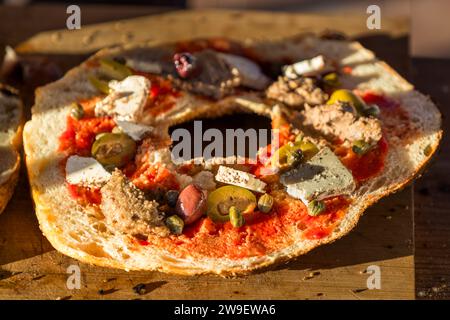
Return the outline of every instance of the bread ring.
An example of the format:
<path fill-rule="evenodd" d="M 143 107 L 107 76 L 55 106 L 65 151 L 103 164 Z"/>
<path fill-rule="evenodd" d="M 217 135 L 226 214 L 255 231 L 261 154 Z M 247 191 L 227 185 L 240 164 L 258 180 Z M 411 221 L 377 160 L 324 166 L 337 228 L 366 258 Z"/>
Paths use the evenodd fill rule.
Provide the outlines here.
<path fill-rule="evenodd" d="M 99 75 L 98 61 L 105 58 L 136 59 L 147 71 L 135 73 L 148 76 L 153 86 L 164 87 L 164 81 L 148 73 L 167 72 L 167 65 L 143 65 L 139 57 L 151 57 L 156 59 L 193 48 L 215 48 L 213 39 L 196 42 L 162 45 L 155 47 L 147 45 L 102 50 L 84 63 L 68 72 L 63 78 L 37 90 L 32 119 L 25 125 L 24 142 L 28 172 L 41 230 L 58 251 L 86 263 L 128 270 L 156 270 L 164 272 L 189 275 L 204 274 L 232 275 L 243 274 L 297 257 L 321 245 L 332 242 L 345 235 L 354 227 L 366 208 L 383 197 L 401 188 L 411 181 L 429 160 L 437 148 L 442 135 L 440 113 L 431 100 L 415 90 L 411 85 L 357 42 L 326 40 L 311 36 L 300 39 L 269 43 L 257 42 L 247 45 L 239 45 L 239 51 L 251 56 L 261 64 L 277 63 L 287 58 L 293 62 L 321 54 L 332 57 L 341 72 L 341 86 L 361 93 L 369 101 L 381 104 L 394 101 L 398 112 L 403 113 L 401 118 L 385 108 L 381 112 L 383 139 L 375 149 L 378 156 L 368 156 L 366 165 L 378 166 L 379 170 L 373 175 L 358 171 L 362 164 L 355 160 L 347 147 L 331 146 L 334 152 L 352 171 L 357 183 L 356 189 L 347 196 L 326 199 L 326 213 L 312 218 L 303 202 L 290 196 L 282 185 L 266 181 L 275 202 L 272 213 L 266 214 L 259 212 L 247 217 L 247 224 L 237 229 L 229 223 L 215 223 L 207 216 L 185 228 L 184 234 L 164 236 L 150 233 L 145 240 L 123 232 L 111 226 L 97 205 L 84 205 L 74 199 L 67 189 L 64 165 L 68 153 L 61 152 L 61 136 L 68 131 L 67 117 L 73 102 L 78 101 L 88 107 L 99 93 L 89 82 L 89 77 Z M 176 94 L 167 100 L 156 103 L 143 122 L 155 129 L 146 147 L 139 146 L 137 158 L 145 167 L 137 165 L 143 172 L 151 168 L 153 176 L 160 175 L 160 180 L 151 180 L 151 186 L 172 188 L 181 181 L 166 173 L 161 167 L 173 173 L 173 165 L 169 160 L 157 161 L 154 152 L 159 149 L 160 156 L 168 153 L 171 142 L 167 131 L 171 126 L 202 117 L 216 117 L 242 111 L 257 113 L 278 121 L 281 114 L 290 128 L 301 128 L 302 109 L 285 106 L 290 100 L 265 104 L 245 104 L 235 102 L 237 98 L 262 102 L 261 95 L 253 90 L 238 91 L 214 101 L 188 93 L 181 87 L 183 100 Z M 145 189 L 147 185 L 135 168 L 122 169 L 138 188 Z M 111 130 L 116 124 L 107 121 L 96 124 L 106 131 Z M 235 48 L 237 44 L 233 43 L 228 47 Z M 203 163 L 200 172 L 208 165 Z M 74 151 L 82 153 L 82 147 Z M 322 138 L 316 138 L 319 145 Z"/>

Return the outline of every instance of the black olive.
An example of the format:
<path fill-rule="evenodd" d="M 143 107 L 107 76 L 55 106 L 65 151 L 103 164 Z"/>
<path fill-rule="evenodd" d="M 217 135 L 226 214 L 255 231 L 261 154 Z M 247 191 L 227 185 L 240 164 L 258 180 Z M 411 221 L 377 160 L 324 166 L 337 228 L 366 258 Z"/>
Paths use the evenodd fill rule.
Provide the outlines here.
<path fill-rule="evenodd" d="M 195 73 L 197 66 L 197 62 L 195 57 L 191 54 L 187 52 L 184 52 L 180 53 L 176 53 L 173 58 L 174 64 L 179 76 L 182 78 L 187 78 L 191 76 Z"/>
<path fill-rule="evenodd" d="M 176 207 L 177 201 L 179 196 L 179 192 L 176 190 L 169 190 L 166 194 L 165 196 L 167 204 L 171 207 L 173 208 Z"/>

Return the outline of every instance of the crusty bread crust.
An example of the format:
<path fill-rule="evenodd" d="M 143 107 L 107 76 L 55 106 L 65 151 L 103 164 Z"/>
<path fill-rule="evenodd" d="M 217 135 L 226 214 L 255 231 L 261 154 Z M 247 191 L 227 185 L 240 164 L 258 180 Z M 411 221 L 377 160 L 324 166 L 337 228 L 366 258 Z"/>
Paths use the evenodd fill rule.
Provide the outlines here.
<path fill-rule="evenodd" d="M 65 187 L 65 178 L 59 164 L 64 156 L 57 152 L 58 137 L 64 129 L 70 102 L 94 95 L 93 89 L 88 85 L 86 63 L 68 72 L 65 77 L 36 91 L 36 101 L 32 111 L 32 120 L 26 124 L 24 132 L 24 143 L 27 167 L 38 219 L 43 233 L 57 250 L 80 261 L 101 266 L 132 270 L 153 270 L 184 275 L 215 274 L 226 276 L 248 273 L 270 265 L 282 263 L 306 253 L 316 247 L 334 241 L 348 233 L 357 223 L 365 209 L 383 197 L 402 188 L 418 174 L 435 152 L 442 136 L 440 112 L 429 98 L 414 90 L 413 86 L 384 63 L 377 60 L 372 52 L 365 49 L 357 42 L 323 40 L 310 36 L 272 45 L 257 43 L 251 45 L 263 58 L 274 59 L 288 56 L 295 60 L 321 53 L 337 59 L 343 65 L 353 66 L 352 76 L 343 76 L 342 81 L 344 87 L 383 92 L 399 101 L 411 119 L 401 138 L 386 131 L 389 147 L 384 172 L 367 181 L 357 188 L 350 198 L 354 199 L 340 225 L 328 236 L 319 240 L 298 239 L 294 244 L 270 254 L 234 260 L 226 258 L 194 257 L 179 258 L 169 252 L 150 246 L 135 246 L 128 237 L 113 231 L 97 217 L 81 207 L 70 197 Z M 96 56 L 108 56 L 134 50 L 134 48 L 118 48 L 99 52 Z M 200 111 L 190 110 L 172 121 L 176 123 L 191 119 Z M 208 109 L 207 105 L 202 108 L 201 114 Z"/>
<path fill-rule="evenodd" d="M 6 207 L 13 194 L 18 181 L 20 168 L 20 156 L 18 152 L 17 153 L 16 164 L 15 164 L 9 177 L 5 182 L 0 185 L 0 213 L 2 213 Z"/>
<path fill-rule="evenodd" d="M 0 156 L 0 161 L 4 161 L 0 165 L 0 213 L 2 213 L 11 198 L 18 180 L 20 168 L 20 150 L 22 143 L 23 115 L 23 106 L 21 100 L 15 96 L 5 96 L 4 93 L 0 93 L 0 104 L 5 104 L 7 99 L 12 108 L 8 108 L 8 115 L 2 115 L 6 117 L 0 123 L 0 146 L 2 154 Z M 5 90 L 10 90 L 10 88 L 0 85 Z"/>

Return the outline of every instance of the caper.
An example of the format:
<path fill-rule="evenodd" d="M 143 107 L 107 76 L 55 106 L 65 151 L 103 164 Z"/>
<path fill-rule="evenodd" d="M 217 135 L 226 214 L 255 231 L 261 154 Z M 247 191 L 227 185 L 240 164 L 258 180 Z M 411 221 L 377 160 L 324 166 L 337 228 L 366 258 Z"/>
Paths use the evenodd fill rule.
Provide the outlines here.
<path fill-rule="evenodd" d="M 107 81 L 102 80 L 94 76 L 91 76 L 88 78 L 91 84 L 99 91 L 104 94 L 109 94 L 110 90 L 109 86 Z"/>
<path fill-rule="evenodd" d="M 235 206 L 231 206 L 229 210 L 230 221 L 233 226 L 237 228 L 242 226 L 245 224 L 245 220 L 242 214 Z"/>
<path fill-rule="evenodd" d="M 85 113 L 83 108 L 80 104 L 76 103 L 74 103 L 71 108 L 70 114 L 74 119 L 79 120 L 83 118 Z"/>
<path fill-rule="evenodd" d="M 264 213 L 268 213 L 271 211 L 273 204 L 273 197 L 266 193 L 260 197 L 258 201 L 258 210 Z"/>
<path fill-rule="evenodd" d="M 325 211 L 326 207 L 325 203 L 323 201 L 313 200 L 313 201 L 309 203 L 308 208 L 309 209 L 308 211 L 309 215 L 314 216 L 315 216 L 319 215 Z"/>
<path fill-rule="evenodd" d="M 294 149 L 293 151 L 292 149 L 288 156 L 287 160 L 287 164 L 290 166 L 294 166 L 300 163 L 304 158 L 304 157 L 303 153 L 301 149 Z"/>
<path fill-rule="evenodd" d="M 179 192 L 176 190 L 168 190 L 165 195 L 165 199 L 168 205 L 173 208 L 176 207 L 177 201 L 179 196 Z"/>
<path fill-rule="evenodd" d="M 184 221 L 180 217 L 176 215 L 172 215 L 167 218 L 165 222 L 167 224 L 166 225 L 173 234 L 178 235 L 182 234 L 184 226 Z"/>
<path fill-rule="evenodd" d="M 366 142 L 363 140 L 358 140 L 353 142 L 352 151 L 357 154 L 360 155 L 362 155 L 368 152 L 371 148 L 370 144 Z"/>
<path fill-rule="evenodd" d="M 323 78 L 323 82 L 327 85 L 331 87 L 338 87 L 341 85 L 339 80 L 338 75 L 336 72 L 326 74 Z"/>
<path fill-rule="evenodd" d="M 112 79 L 121 80 L 133 74 L 132 73 L 131 70 L 126 66 L 125 65 L 113 60 L 109 59 L 102 59 L 98 62 L 100 62 L 100 71 Z"/>
<path fill-rule="evenodd" d="M 368 116 L 378 117 L 380 113 L 380 109 L 379 109 L 378 105 L 374 104 L 369 104 L 365 110 L 365 114 Z"/>
<path fill-rule="evenodd" d="M 117 167 L 121 167 L 130 161 L 133 157 L 136 151 L 136 144 L 127 134 L 104 133 L 95 141 L 91 149 L 92 154 L 102 165 L 107 166 L 112 165 Z"/>

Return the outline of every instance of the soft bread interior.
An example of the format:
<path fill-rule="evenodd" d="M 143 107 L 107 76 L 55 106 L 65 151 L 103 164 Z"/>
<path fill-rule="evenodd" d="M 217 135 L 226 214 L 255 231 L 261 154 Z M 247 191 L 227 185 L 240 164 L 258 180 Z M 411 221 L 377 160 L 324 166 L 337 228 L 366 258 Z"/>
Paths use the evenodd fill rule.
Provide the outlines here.
<path fill-rule="evenodd" d="M 22 121 L 22 114 L 23 110 L 21 102 L 17 95 L 8 88 L 0 86 L 2 90 L 0 93 L 0 213 L 3 211 L 12 195 L 18 179 L 20 164 L 20 158 L 19 149 L 21 145 Z"/>

